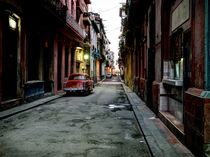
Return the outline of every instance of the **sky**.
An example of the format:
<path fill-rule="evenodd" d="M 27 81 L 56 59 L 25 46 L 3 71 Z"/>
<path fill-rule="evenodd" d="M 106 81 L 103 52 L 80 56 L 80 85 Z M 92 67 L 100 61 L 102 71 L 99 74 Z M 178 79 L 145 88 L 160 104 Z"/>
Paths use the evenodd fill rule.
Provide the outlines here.
<path fill-rule="evenodd" d="M 90 12 L 99 13 L 101 18 L 102 18 L 106 33 L 107 37 L 111 43 L 110 46 L 110 50 L 114 52 L 115 54 L 115 63 L 118 58 L 119 37 L 121 33 L 120 31 L 121 23 L 121 19 L 119 15 L 119 8 L 123 5 L 120 3 L 124 3 L 127 1 L 125 0 L 91 0 L 91 4 L 89 6 L 89 10 Z M 115 68 L 117 68 L 116 65 Z"/>

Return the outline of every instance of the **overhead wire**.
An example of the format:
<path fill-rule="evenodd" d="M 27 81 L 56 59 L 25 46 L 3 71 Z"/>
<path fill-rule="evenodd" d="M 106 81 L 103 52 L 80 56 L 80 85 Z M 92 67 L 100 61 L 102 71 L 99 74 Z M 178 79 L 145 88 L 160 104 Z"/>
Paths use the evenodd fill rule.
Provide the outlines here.
<path fill-rule="evenodd" d="M 107 32 L 107 33 L 111 33 L 113 31 L 121 28 L 122 27 L 117 27 L 113 29 Z"/>
<path fill-rule="evenodd" d="M 110 11 L 120 6 L 115 6 L 115 7 L 104 10 L 100 11 L 100 13 Z"/>

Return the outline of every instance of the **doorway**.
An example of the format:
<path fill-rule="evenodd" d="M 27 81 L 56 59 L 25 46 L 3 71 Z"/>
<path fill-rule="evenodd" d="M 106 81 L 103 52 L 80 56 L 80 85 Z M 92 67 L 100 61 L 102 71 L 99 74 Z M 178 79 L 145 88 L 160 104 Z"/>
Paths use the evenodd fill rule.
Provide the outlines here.
<path fill-rule="evenodd" d="M 43 66 L 44 74 L 44 92 L 47 93 L 52 91 L 51 84 L 53 82 L 49 81 L 51 80 L 50 77 L 50 70 L 52 65 L 51 60 L 52 62 L 52 55 L 50 47 L 52 45 L 47 41 L 45 41 L 44 54 L 43 64 L 44 68 Z"/>
<path fill-rule="evenodd" d="M 76 62 L 76 72 L 79 73 L 80 73 L 80 63 Z"/>
<path fill-rule="evenodd" d="M 4 13 L 3 18 L 2 37 L 3 54 L 2 55 L 2 101 L 3 101 L 16 98 L 17 96 L 17 48 L 19 36 L 18 35 L 18 19 L 15 17 L 8 14 L 10 13 Z M 11 22 L 13 23 L 13 27 L 11 26 Z"/>

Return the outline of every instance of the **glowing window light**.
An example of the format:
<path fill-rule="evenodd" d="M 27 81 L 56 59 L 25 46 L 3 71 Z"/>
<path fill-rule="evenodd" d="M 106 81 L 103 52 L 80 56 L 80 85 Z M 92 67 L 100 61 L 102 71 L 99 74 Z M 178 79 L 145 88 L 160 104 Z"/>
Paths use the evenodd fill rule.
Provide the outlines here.
<path fill-rule="evenodd" d="M 17 28 L 17 22 L 15 20 L 12 16 L 9 16 L 9 27 L 14 30 Z"/>

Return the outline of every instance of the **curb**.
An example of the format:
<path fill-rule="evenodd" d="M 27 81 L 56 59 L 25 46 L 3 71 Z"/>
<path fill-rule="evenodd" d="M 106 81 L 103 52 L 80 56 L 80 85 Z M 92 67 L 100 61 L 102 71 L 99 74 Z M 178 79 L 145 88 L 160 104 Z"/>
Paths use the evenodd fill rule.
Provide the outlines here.
<path fill-rule="evenodd" d="M 122 84 L 123 88 L 128 99 L 132 107 L 134 115 L 139 126 L 139 128 L 141 131 L 147 146 L 150 153 L 151 157 L 154 157 L 153 153 L 147 140 L 144 132 L 143 131 L 142 126 L 141 126 L 139 118 L 137 117 L 140 117 L 136 115 L 138 115 L 138 111 L 136 110 L 138 110 L 132 99 L 129 97 L 128 93 L 130 93 L 133 91 L 129 90 L 129 91 L 124 87 L 126 87 L 125 84 Z"/>
<path fill-rule="evenodd" d="M 30 103 L 24 104 L 20 106 L 15 107 L 4 111 L 0 112 L 0 119 L 3 119 L 19 113 L 25 111 L 39 106 L 54 100 L 59 98 L 63 96 L 64 95 L 66 94 L 64 93 L 61 94 L 52 96 L 51 96 L 44 98 L 36 100 Z"/>

